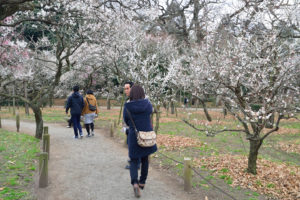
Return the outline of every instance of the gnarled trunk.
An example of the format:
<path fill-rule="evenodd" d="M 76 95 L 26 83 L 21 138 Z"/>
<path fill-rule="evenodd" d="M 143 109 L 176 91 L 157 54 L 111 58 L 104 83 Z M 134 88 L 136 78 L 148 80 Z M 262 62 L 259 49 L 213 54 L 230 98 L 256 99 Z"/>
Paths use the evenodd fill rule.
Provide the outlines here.
<path fill-rule="evenodd" d="M 36 130 L 35 137 L 39 139 L 42 139 L 43 129 L 43 124 L 42 113 L 41 109 L 37 106 L 33 105 L 31 105 L 31 107 L 34 113 L 35 117 L 36 126 Z"/>
<path fill-rule="evenodd" d="M 256 165 L 258 153 L 260 146 L 261 148 L 262 140 L 254 140 L 250 139 L 250 149 L 248 159 L 248 165 L 247 172 L 254 174 L 257 174 L 257 170 L 256 172 L 257 167 Z"/>
<path fill-rule="evenodd" d="M 205 102 L 201 99 L 198 100 L 201 102 L 201 103 L 203 107 L 204 112 L 207 119 L 207 120 L 211 122 L 212 120 L 212 119 L 208 112 Z"/>

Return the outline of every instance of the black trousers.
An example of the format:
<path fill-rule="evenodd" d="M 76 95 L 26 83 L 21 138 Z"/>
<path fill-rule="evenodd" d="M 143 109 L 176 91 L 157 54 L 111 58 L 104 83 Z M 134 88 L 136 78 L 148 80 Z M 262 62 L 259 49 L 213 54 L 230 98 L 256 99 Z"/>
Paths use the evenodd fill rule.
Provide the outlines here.
<path fill-rule="evenodd" d="M 148 156 L 144 156 L 146 157 L 138 158 L 131 158 L 130 163 L 130 167 L 131 185 L 141 183 L 139 184 L 144 184 L 146 183 L 147 175 L 148 177 L 149 161 Z M 140 160 L 141 162 L 141 173 L 139 181 L 138 179 L 138 167 Z"/>
<path fill-rule="evenodd" d="M 94 123 L 89 123 L 91 124 L 85 124 L 86 132 L 87 130 L 88 135 L 90 135 L 90 128 L 93 133 L 94 129 Z"/>

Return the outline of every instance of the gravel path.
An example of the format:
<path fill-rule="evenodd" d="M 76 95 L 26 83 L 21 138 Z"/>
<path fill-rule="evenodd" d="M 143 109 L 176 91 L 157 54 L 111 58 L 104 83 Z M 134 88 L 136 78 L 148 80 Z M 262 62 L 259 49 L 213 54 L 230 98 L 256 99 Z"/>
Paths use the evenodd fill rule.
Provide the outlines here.
<path fill-rule="evenodd" d="M 127 149 L 116 143 L 105 135 L 104 131 L 95 129 L 95 137 L 73 140 L 73 129 L 66 128 L 60 124 L 44 124 L 49 127 L 50 141 L 49 181 L 49 186 L 43 189 L 37 188 L 38 200 L 116 200 L 135 199 L 132 188 L 130 184 L 129 170 L 123 169 L 127 161 Z M 145 189 L 141 191 L 142 195 L 141 199 L 150 200 L 159 200 L 196 199 L 194 195 L 189 194 L 183 191 L 183 185 L 175 178 L 162 173 L 152 168 L 150 163 L 149 175 Z M 20 132 L 22 132 L 33 135 L 35 131 L 35 124 L 31 122 L 25 122 L 21 121 Z M 2 120 L 2 126 L 6 129 L 16 131 L 15 125 L 15 121 L 11 120 Z M 205 199 L 199 195 L 197 199 Z"/>

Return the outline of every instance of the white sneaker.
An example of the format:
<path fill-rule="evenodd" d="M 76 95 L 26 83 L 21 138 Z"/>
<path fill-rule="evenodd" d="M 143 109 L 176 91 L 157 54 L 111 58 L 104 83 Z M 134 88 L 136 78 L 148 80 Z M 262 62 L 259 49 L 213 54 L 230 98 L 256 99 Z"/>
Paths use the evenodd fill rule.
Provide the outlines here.
<path fill-rule="evenodd" d="M 94 131 L 93 132 L 92 130 L 91 135 L 94 136 Z"/>
<path fill-rule="evenodd" d="M 83 138 L 83 133 L 80 133 L 80 138 Z"/>
<path fill-rule="evenodd" d="M 78 139 L 78 137 L 74 136 L 73 137 L 74 139 Z"/>

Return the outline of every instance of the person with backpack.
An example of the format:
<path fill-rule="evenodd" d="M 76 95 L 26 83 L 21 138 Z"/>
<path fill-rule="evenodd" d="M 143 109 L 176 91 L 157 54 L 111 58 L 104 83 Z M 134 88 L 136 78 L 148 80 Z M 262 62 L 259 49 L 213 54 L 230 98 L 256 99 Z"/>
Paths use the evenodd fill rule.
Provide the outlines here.
<path fill-rule="evenodd" d="M 94 119 L 98 116 L 99 110 L 97 103 L 97 101 L 94 95 L 92 90 L 88 90 L 87 93 L 87 94 L 84 99 L 85 105 L 83 109 L 81 114 L 84 118 L 84 122 L 87 133 L 87 137 L 94 136 Z"/>
<path fill-rule="evenodd" d="M 82 96 L 80 95 L 79 90 L 79 86 L 74 86 L 72 95 L 69 96 L 67 101 L 66 110 L 66 114 L 68 114 L 68 110 L 70 109 L 71 114 L 71 118 L 73 125 L 74 133 L 75 137 L 73 138 L 78 139 L 78 131 L 81 138 L 83 137 L 82 128 L 80 123 L 80 119 L 83 107 L 84 107 L 84 101 Z"/>

